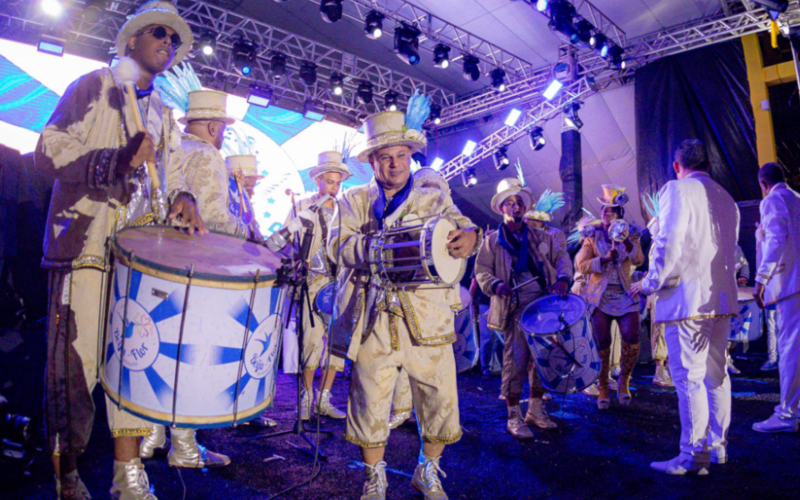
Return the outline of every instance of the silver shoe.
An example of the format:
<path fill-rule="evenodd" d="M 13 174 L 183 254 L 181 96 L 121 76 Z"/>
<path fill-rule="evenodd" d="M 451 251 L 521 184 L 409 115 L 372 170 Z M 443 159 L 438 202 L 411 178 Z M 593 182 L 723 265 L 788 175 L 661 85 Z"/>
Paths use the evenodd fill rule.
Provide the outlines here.
<path fill-rule="evenodd" d="M 346 419 L 346 414 L 333 406 L 330 401 L 331 397 L 331 393 L 330 390 L 322 390 L 321 392 L 317 390 L 317 401 L 314 407 L 314 412 L 321 416 L 326 416 L 335 419 Z"/>
<path fill-rule="evenodd" d="M 439 463 L 441 457 L 428 457 L 420 453 L 420 461 L 415 470 L 411 483 L 412 487 L 424 495 L 425 500 L 447 500 L 448 496 L 444 492 L 439 474 L 443 477 L 447 476 L 441 469 Z"/>
<path fill-rule="evenodd" d="M 111 498 L 115 500 L 157 500 L 149 483 L 148 477 L 145 471 L 144 466 L 139 458 L 126 462 L 114 461 L 114 475 L 112 485 L 110 492 Z"/>
<path fill-rule="evenodd" d="M 143 459 L 152 459 L 156 452 L 165 453 L 168 447 L 165 426 L 157 424 L 152 427 L 150 436 L 143 437 L 140 444 L 139 456 Z"/>
<path fill-rule="evenodd" d="M 508 408 L 509 414 L 507 424 L 507 431 L 513 436 L 520 439 L 529 439 L 534 437 L 533 433 L 528 427 L 522 417 L 520 406 L 519 405 Z"/>
<path fill-rule="evenodd" d="M 364 484 L 360 500 L 385 500 L 386 496 L 386 490 L 388 487 L 388 481 L 386 477 L 386 462 L 381 461 L 372 466 L 365 464 L 365 471 L 367 475 L 367 480 Z"/>
<path fill-rule="evenodd" d="M 172 443 L 168 456 L 168 461 L 170 466 L 183 468 L 210 468 L 227 466 L 231 462 L 228 456 L 210 451 L 197 443 L 194 429 L 171 429 Z"/>
<path fill-rule="evenodd" d="M 267 417 L 265 412 L 254 419 L 245 423 L 254 427 L 266 428 L 277 427 L 277 422 L 272 419 Z"/>
<path fill-rule="evenodd" d="M 411 415 L 411 411 L 402 411 L 404 412 L 395 413 L 393 412 L 389 420 L 389 429 L 392 430 L 397 428 L 402 425 L 405 421 L 409 419 Z"/>
<path fill-rule="evenodd" d="M 662 387 L 674 387 L 674 383 L 668 370 L 665 366 L 661 365 L 656 367 L 656 371 L 653 380 L 654 385 Z"/>
<path fill-rule="evenodd" d="M 58 500 L 91 500 L 91 496 L 86 487 L 78 475 L 77 470 L 73 471 L 73 472 L 66 474 L 62 482 L 56 475 L 56 489 Z"/>
<path fill-rule="evenodd" d="M 308 391 L 304 389 L 301 392 L 300 415 L 301 420 L 310 420 L 312 402 Z"/>
<path fill-rule="evenodd" d="M 557 428 L 557 424 L 550 419 L 546 411 L 543 400 L 540 398 L 530 398 L 528 406 L 528 410 L 525 419 L 525 423 L 536 426 L 542 429 L 553 429 Z"/>

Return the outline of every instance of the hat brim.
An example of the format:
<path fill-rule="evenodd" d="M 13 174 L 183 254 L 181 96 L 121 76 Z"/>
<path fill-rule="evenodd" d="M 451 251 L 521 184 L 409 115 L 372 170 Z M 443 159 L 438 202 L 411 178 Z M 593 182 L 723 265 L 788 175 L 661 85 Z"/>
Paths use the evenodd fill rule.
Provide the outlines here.
<path fill-rule="evenodd" d="M 217 121 L 230 125 L 234 124 L 237 121 L 233 118 L 229 117 L 189 117 L 185 115 L 177 119 L 177 122 L 183 125 L 187 125 L 189 123 L 193 121 Z"/>
<path fill-rule="evenodd" d="M 337 167 L 329 165 L 321 167 L 316 167 L 312 168 L 309 174 L 311 179 L 315 179 L 322 174 L 332 172 L 341 174 L 342 177 L 341 182 L 345 182 L 346 180 L 350 178 L 351 174 L 345 163 L 341 165 L 342 166 Z"/>
<path fill-rule="evenodd" d="M 125 49 L 129 39 L 144 28 L 153 25 L 161 25 L 169 27 L 179 35 L 182 42 L 181 46 L 176 49 L 172 63 L 168 69 L 174 66 L 183 60 L 192 48 L 194 39 L 191 29 L 186 21 L 179 15 L 167 9 L 151 9 L 136 16 L 130 19 L 123 25 L 118 34 L 116 40 L 117 55 L 121 57 L 125 55 Z"/>
<path fill-rule="evenodd" d="M 534 197 L 532 192 L 528 188 L 524 187 L 521 188 L 515 187 L 500 192 L 494 195 L 491 201 L 492 210 L 496 213 L 502 215 L 502 211 L 500 210 L 500 206 L 509 196 L 518 195 L 522 197 L 527 209 L 532 205 Z"/>
<path fill-rule="evenodd" d="M 602 206 L 613 207 L 619 207 L 623 206 L 621 204 L 617 204 L 611 203 L 604 199 L 598 197 L 597 200 Z"/>
<path fill-rule="evenodd" d="M 426 145 L 416 140 L 408 139 L 393 141 L 366 148 L 357 155 L 357 160 L 368 164 L 370 155 L 374 152 L 388 147 L 401 146 L 406 146 L 410 148 L 412 154 L 422 150 Z"/>

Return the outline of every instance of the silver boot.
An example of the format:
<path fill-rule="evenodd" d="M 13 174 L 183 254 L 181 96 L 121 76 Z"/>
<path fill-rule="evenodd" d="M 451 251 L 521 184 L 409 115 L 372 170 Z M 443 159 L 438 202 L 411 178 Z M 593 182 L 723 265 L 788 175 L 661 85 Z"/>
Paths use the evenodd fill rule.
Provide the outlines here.
<path fill-rule="evenodd" d="M 424 495 L 425 500 L 449 500 L 443 489 L 439 474 L 446 478 L 446 474 L 441 469 L 439 465 L 439 461 L 441 457 L 427 457 L 421 451 L 419 461 L 415 471 L 411 483 L 412 487 Z"/>
<path fill-rule="evenodd" d="M 64 475 L 63 480 L 60 480 L 56 475 L 56 486 L 57 496 L 59 500 L 91 500 L 91 496 L 85 485 L 80 478 L 76 470 Z"/>
<path fill-rule="evenodd" d="M 166 453 L 168 446 L 166 435 L 166 429 L 164 425 L 155 424 L 152 429 L 150 435 L 141 439 L 139 455 L 141 459 L 149 459 L 153 457 L 157 451 Z"/>
<path fill-rule="evenodd" d="M 365 471 L 367 475 L 367 480 L 364 484 L 360 500 L 385 500 L 386 494 L 386 490 L 388 487 L 388 481 L 386 477 L 386 462 L 381 461 L 372 466 L 365 464 Z"/>
<path fill-rule="evenodd" d="M 557 428 L 557 424 L 550 419 L 545 408 L 543 400 L 540 398 L 531 398 L 529 401 L 527 413 L 525 419 L 525 423 L 544 429 L 553 429 Z"/>
<path fill-rule="evenodd" d="M 310 420 L 311 409 L 312 403 L 311 397 L 308 390 L 303 389 L 301 392 L 300 415 L 301 420 Z"/>
<path fill-rule="evenodd" d="M 149 480 L 140 458 L 136 458 L 128 462 L 124 462 L 114 461 L 114 475 L 111 491 L 110 489 L 111 498 L 115 500 L 157 500 L 149 484 Z"/>
<path fill-rule="evenodd" d="M 172 443 L 168 456 L 169 465 L 174 467 L 189 468 L 206 468 L 221 467 L 229 465 L 231 461 L 228 456 L 210 451 L 197 443 L 194 429 L 171 429 Z"/>
<path fill-rule="evenodd" d="M 317 401 L 315 406 L 314 404 L 314 410 L 318 415 L 325 416 L 335 419 L 346 419 L 346 414 L 334 407 L 330 402 L 331 394 L 330 390 L 324 390 L 322 391 L 317 391 Z"/>

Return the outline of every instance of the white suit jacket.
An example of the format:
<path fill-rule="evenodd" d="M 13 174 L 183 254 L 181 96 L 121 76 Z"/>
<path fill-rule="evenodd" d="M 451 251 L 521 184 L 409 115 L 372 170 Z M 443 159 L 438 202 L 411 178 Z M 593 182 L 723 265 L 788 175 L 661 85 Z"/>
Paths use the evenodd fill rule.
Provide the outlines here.
<path fill-rule="evenodd" d="M 695 172 L 681 180 L 667 182 L 660 194 L 659 231 L 653 242 L 652 258 L 649 267 L 649 272 L 642 282 L 644 294 L 656 293 L 656 322 L 664 322 L 725 316 L 735 316 L 737 311 L 737 286 L 734 254 L 739 232 L 739 210 L 732 197 L 705 172 Z"/>
<path fill-rule="evenodd" d="M 756 281 L 765 286 L 765 303 L 770 304 L 781 300 L 800 292 L 800 263 L 797 258 L 800 253 L 800 194 L 790 188 L 784 182 L 775 185 L 771 191 L 760 204 L 761 226 L 763 233 L 763 240 L 760 244 Z"/>

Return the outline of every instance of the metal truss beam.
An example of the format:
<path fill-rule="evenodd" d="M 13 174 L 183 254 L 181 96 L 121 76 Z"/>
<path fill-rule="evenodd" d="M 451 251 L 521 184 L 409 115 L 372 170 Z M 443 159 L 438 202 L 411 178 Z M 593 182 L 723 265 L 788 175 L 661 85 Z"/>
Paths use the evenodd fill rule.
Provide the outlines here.
<path fill-rule="evenodd" d="M 205 84 L 211 88 L 248 87 L 253 84 L 271 88 L 276 98 L 285 97 L 300 103 L 310 100 L 324 101 L 329 112 L 334 112 L 355 123 L 367 115 L 381 110 L 382 96 L 390 89 L 400 94 L 400 106 L 417 89 L 444 106 L 454 103 L 456 95 L 435 85 L 402 74 L 359 57 L 279 29 L 257 20 L 220 7 L 209 1 L 179 0 L 176 5 L 196 34 L 208 29 L 218 35 L 216 54 L 210 58 L 198 54 L 191 62 Z M 113 0 L 108 2 L 100 20 L 91 24 L 81 17 L 81 6 L 67 8 L 57 26 L 41 12 L 38 3 L 27 0 L 6 0 L 0 6 L 0 21 L 6 25 L 6 35 L 13 35 L 17 30 L 55 31 L 70 43 L 106 50 L 113 48 L 115 38 L 128 13 L 140 4 L 131 0 Z M 231 47 L 240 36 L 250 40 L 259 46 L 256 63 L 250 76 L 244 78 L 233 70 Z M 270 58 L 274 50 L 283 53 L 287 59 L 287 76 L 276 84 L 269 78 Z M 318 80 L 313 86 L 306 86 L 297 74 L 302 61 L 311 61 L 317 65 Z M 329 90 L 328 78 L 333 71 L 346 75 L 343 96 L 334 96 Z M 373 85 L 374 101 L 370 104 L 364 104 L 357 99 L 356 88 L 361 81 L 368 81 Z"/>

